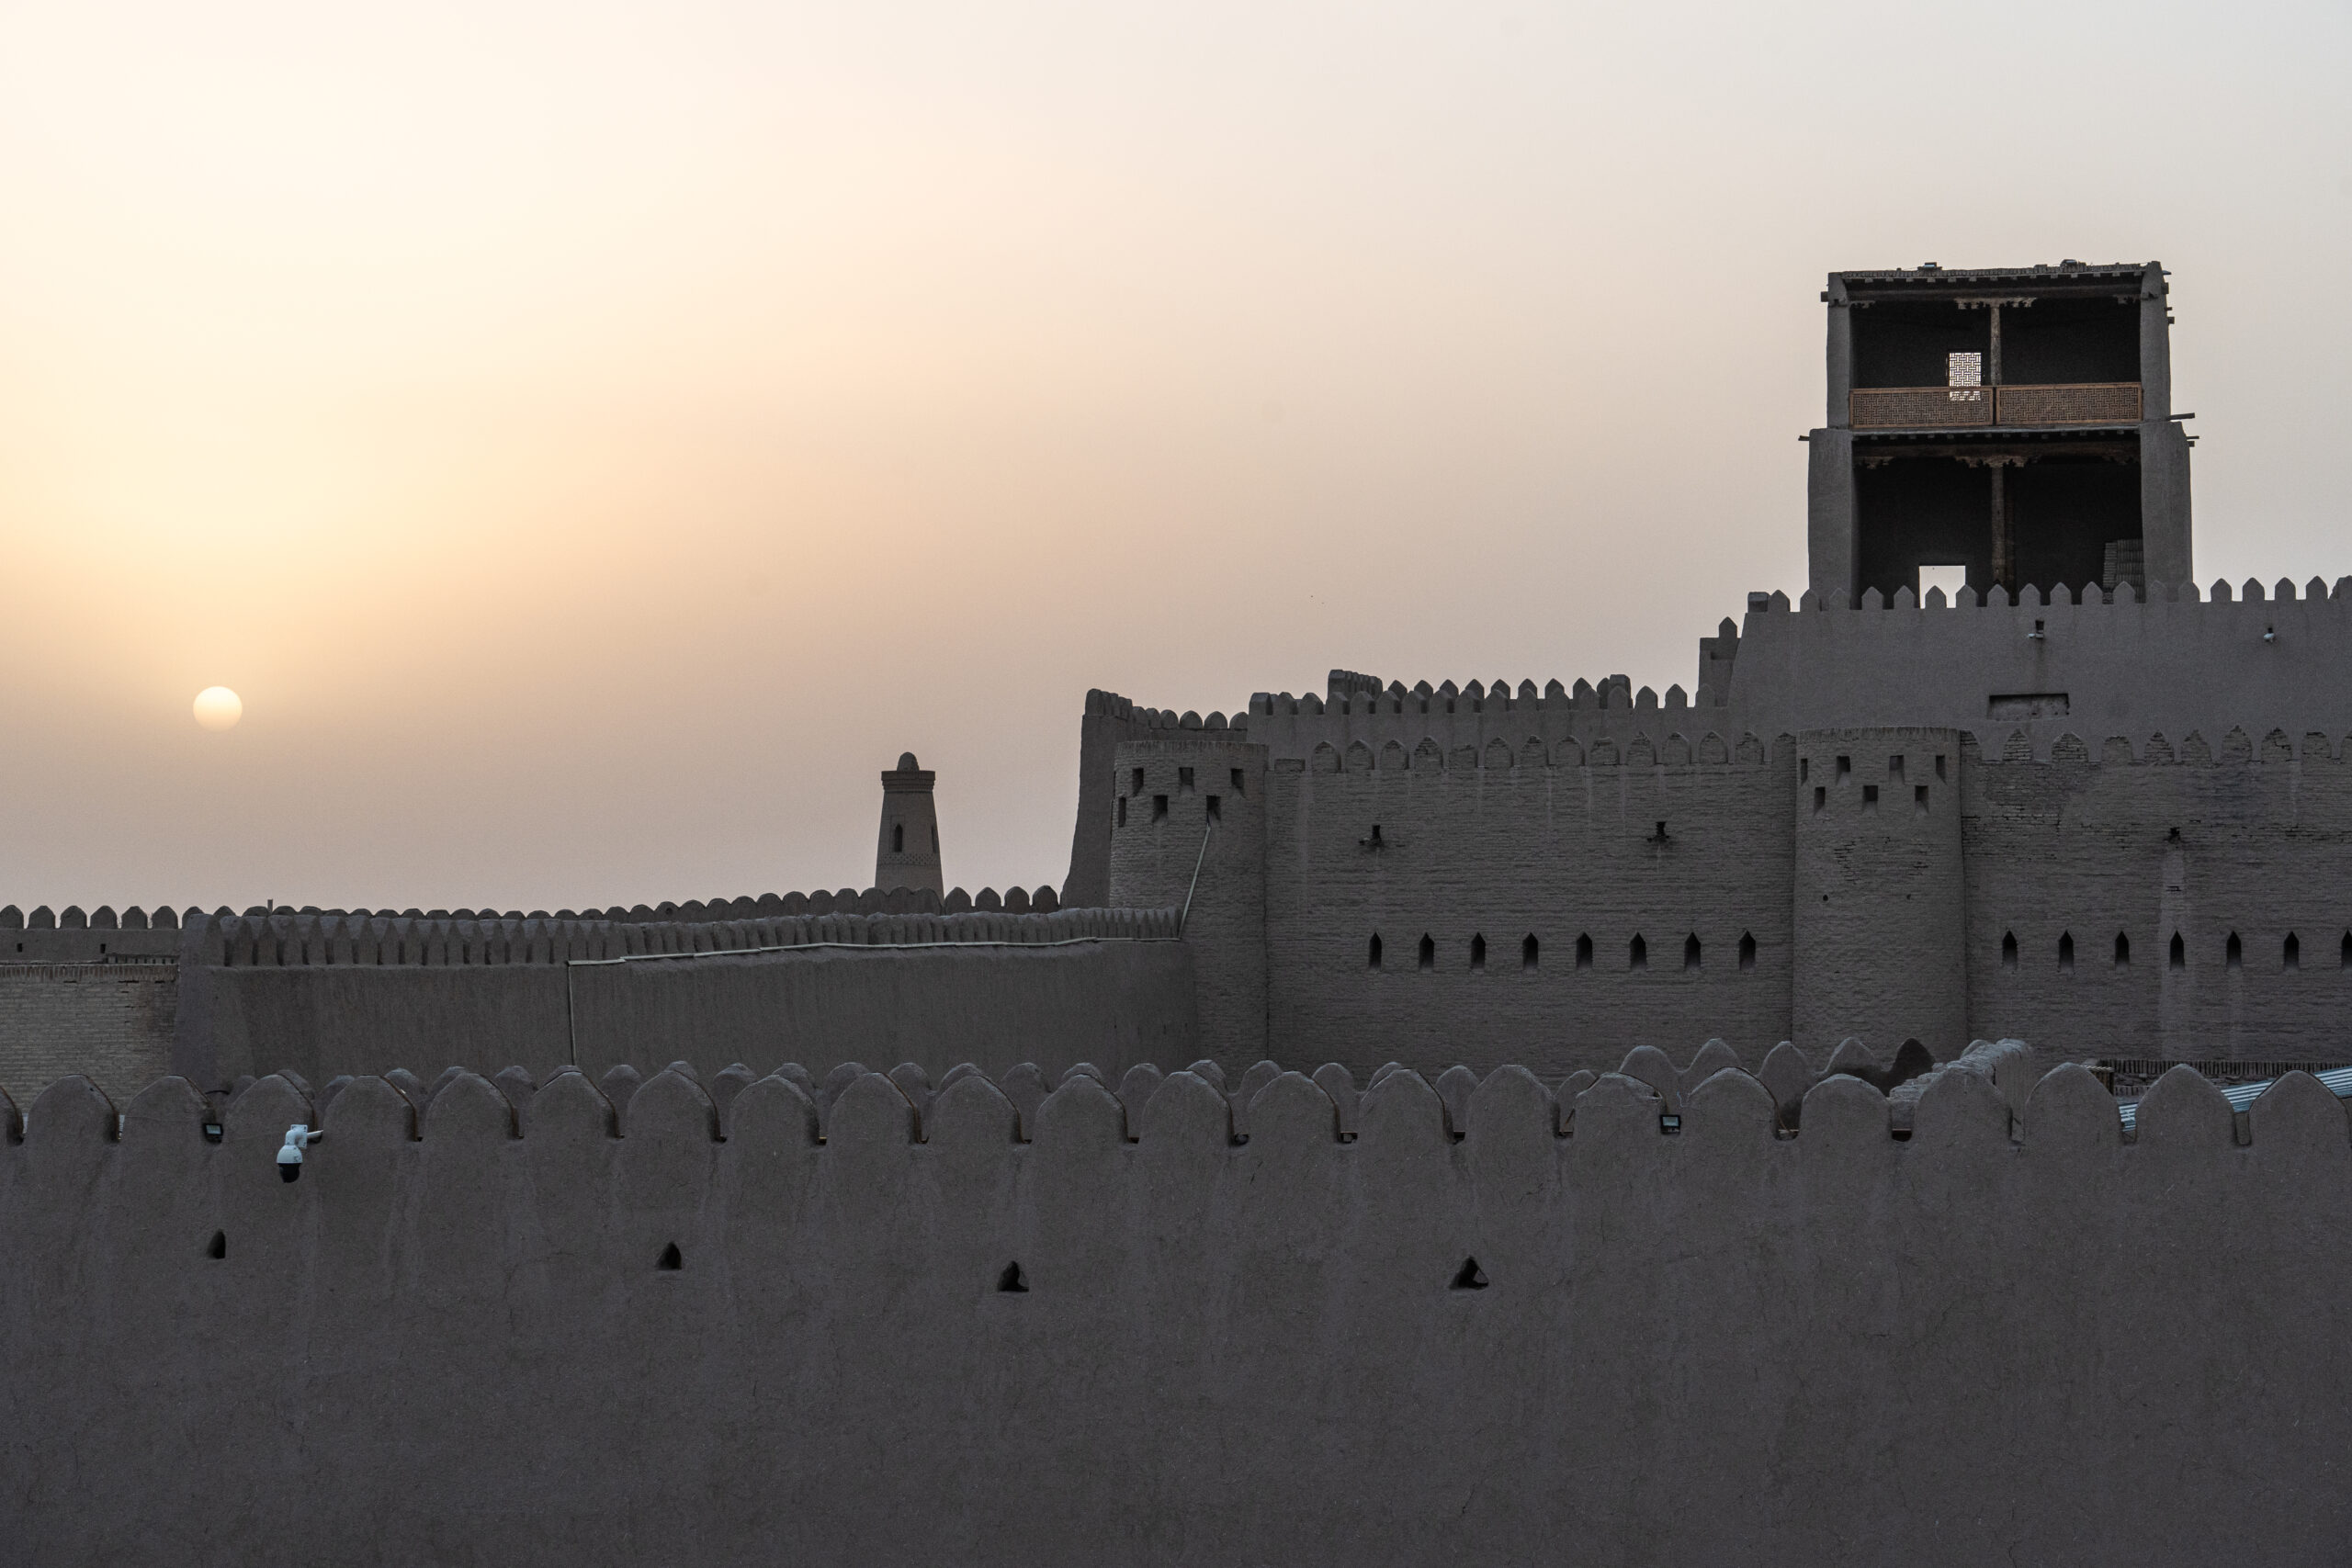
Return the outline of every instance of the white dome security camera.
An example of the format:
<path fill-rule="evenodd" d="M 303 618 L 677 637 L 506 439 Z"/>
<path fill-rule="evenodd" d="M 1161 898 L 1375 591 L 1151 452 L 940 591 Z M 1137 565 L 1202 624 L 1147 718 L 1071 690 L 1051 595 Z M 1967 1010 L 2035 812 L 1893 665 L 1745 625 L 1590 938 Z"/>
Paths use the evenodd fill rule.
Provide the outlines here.
<path fill-rule="evenodd" d="M 304 1157 L 302 1150 L 308 1145 L 321 1141 L 324 1135 L 322 1131 L 312 1131 L 305 1124 L 291 1125 L 286 1134 L 284 1143 L 276 1157 L 281 1182 L 291 1183 L 299 1179 Z"/>

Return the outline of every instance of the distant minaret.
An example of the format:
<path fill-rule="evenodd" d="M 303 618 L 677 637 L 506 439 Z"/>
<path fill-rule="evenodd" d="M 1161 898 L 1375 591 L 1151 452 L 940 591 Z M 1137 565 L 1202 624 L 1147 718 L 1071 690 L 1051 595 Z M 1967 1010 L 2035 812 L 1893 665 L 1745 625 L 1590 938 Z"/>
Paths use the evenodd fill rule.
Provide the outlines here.
<path fill-rule="evenodd" d="M 913 752 L 901 754 L 896 769 L 880 773 L 884 792 L 874 886 L 884 892 L 899 887 L 944 895 L 938 831 L 933 792 L 936 773 L 920 769 Z"/>

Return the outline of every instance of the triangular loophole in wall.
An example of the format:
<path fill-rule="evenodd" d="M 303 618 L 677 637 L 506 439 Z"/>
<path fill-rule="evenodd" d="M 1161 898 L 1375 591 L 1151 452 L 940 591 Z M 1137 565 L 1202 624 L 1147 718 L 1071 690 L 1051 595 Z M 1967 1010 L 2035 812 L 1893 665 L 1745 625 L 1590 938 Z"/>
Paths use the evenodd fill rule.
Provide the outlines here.
<path fill-rule="evenodd" d="M 225 1232 L 216 1230 L 206 1248 L 206 1254 L 209 1258 L 215 1260 L 226 1259 L 226 1246 Z"/>
<path fill-rule="evenodd" d="M 665 1245 L 656 1265 L 658 1271 L 676 1271 L 682 1269 L 682 1254 L 677 1245 L 673 1242 Z"/>
<path fill-rule="evenodd" d="M 1008 1263 L 999 1278 L 996 1288 L 1000 1293 L 1027 1293 L 1029 1289 L 1023 1272 L 1017 1261 Z"/>
<path fill-rule="evenodd" d="M 1467 1257 L 1452 1280 L 1450 1288 L 1458 1291 L 1475 1291 L 1487 1288 L 1489 1281 L 1475 1258 Z"/>

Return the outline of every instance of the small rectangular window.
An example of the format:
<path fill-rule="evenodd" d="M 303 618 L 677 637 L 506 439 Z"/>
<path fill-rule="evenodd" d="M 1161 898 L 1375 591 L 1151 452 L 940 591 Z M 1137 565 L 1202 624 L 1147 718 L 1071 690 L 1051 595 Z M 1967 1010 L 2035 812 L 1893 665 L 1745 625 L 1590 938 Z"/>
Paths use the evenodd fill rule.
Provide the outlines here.
<path fill-rule="evenodd" d="M 1815 786 L 1813 793 L 1813 810 L 1817 814 L 1826 808 L 1826 786 Z"/>
<path fill-rule="evenodd" d="M 1946 759 L 1944 754 L 1937 754 L 1935 758 L 1935 775 L 1939 781 L 1946 780 Z"/>
<path fill-rule="evenodd" d="M 1862 787 L 1862 808 L 1867 811 L 1875 811 L 1879 802 L 1879 786 L 1875 784 L 1869 784 Z"/>
<path fill-rule="evenodd" d="M 1145 777 L 1145 770 L 1141 767 L 1136 767 L 1132 770 L 1131 788 L 1128 793 L 1132 795 L 1139 795 L 1144 792 Z"/>
<path fill-rule="evenodd" d="M 1924 814 L 1929 810 L 1928 785 L 1921 784 L 1914 787 L 1915 812 Z"/>
<path fill-rule="evenodd" d="M 1169 813 L 1169 796 L 1163 794 L 1153 795 L 1153 813 L 1152 819 L 1156 822 L 1165 820 Z"/>
<path fill-rule="evenodd" d="M 1905 778 L 1905 757 L 1899 754 L 1890 756 L 1888 763 L 1888 778 L 1894 782 L 1902 782 Z"/>
<path fill-rule="evenodd" d="M 1211 795 L 1206 797 L 1206 818 L 1212 822 L 1221 820 L 1221 795 Z"/>
<path fill-rule="evenodd" d="M 1116 826 L 1123 827 L 1126 825 L 1128 810 L 1128 797 L 1123 795 L 1116 799 Z"/>
<path fill-rule="evenodd" d="M 1809 781 L 1809 759 L 1800 758 L 1800 780 L 1802 784 Z"/>
<path fill-rule="evenodd" d="M 1849 776 L 1851 770 L 1851 757 L 1845 755 L 1841 755 L 1836 758 L 1836 781 L 1842 784 Z"/>
<path fill-rule="evenodd" d="M 1181 793 L 1191 793 L 1194 787 L 1194 770 L 1191 767 L 1180 767 L 1178 771 L 1179 776 L 1179 789 Z"/>
<path fill-rule="evenodd" d="M 1236 767 L 1230 770 L 1232 792 L 1238 797 L 1246 797 L 1246 773 L 1244 769 Z"/>

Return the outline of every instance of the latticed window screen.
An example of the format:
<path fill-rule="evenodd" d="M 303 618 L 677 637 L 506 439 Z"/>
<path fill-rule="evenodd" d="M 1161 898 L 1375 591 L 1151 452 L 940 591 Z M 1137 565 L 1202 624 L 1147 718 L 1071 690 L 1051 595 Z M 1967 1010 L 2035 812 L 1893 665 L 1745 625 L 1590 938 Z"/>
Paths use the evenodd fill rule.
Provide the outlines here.
<path fill-rule="evenodd" d="M 1975 402 L 1981 400 L 1983 355 L 1977 352 L 1948 354 L 1948 400 L 1954 402 Z"/>

